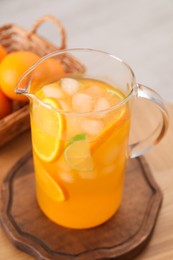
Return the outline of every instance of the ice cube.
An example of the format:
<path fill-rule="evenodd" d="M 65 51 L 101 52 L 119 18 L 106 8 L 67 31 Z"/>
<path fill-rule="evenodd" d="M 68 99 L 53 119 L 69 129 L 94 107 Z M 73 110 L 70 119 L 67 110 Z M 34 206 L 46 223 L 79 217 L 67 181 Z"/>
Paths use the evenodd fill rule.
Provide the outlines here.
<path fill-rule="evenodd" d="M 59 102 L 63 111 L 71 111 L 71 109 L 69 105 L 70 104 L 68 104 L 63 100 L 59 100 Z"/>
<path fill-rule="evenodd" d="M 71 95 L 75 94 L 78 90 L 80 86 L 80 85 L 78 81 L 72 78 L 63 78 L 61 81 L 61 86 L 63 90 L 66 94 Z"/>
<path fill-rule="evenodd" d="M 113 171 L 114 173 L 117 167 L 117 164 L 115 163 L 111 163 L 113 164 L 110 164 L 102 168 L 102 173 L 105 174 L 111 174 Z"/>
<path fill-rule="evenodd" d="M 71 172 L 69 173 L 66 171 L 62 172 L 64 171 L 60 170 L 59 173 L 60 180 L 61 178 L 64 182 L 69 183 L 74 183 L 75 179 Z"/>
<path fill-rule="evenodd" d="M 103 90 L 99 87 L 95 85 L 88 87 L 86 91 L 86 93 L 90 95 L 95 98 L 96 97 L 101 96 L 103 92 Z"/>
<path fill-rule="evenodd" d="M 85 132 L 90 135 L 96 135 L 103 130 L 104 126 L 104 124 L 102 120 L 88 119 L 84 119 L 81 124 L 81 129 Z"/>
<path fill-rule="evenodd" d="M 92 111 L 93 106 L 92 97 L 84 93 L 77 93 L 73 95 L 72 100 L 72 107 L 75 112 L 78 112 L 83 113 Z"/>
<path fill-rule="evenodd" d="M 70 140 L 75 136 L 82 133 L 81 127 L 80 122 L 81 124 L 81 118 L 77 116 L 74 116 L 70 114 L 66 116 L 66 131 L 65 136 L 66 140 Z"/>
<path fill-rule="evenodd" d="M 108 100 L 105 98 L 101 97 L 97 99 L 95 103 L 94 111 L 102 111 L 110 108 L 110 104 Z"/>
<path fill-rule="evenodd" d="M 45 85 L 42 89 L 43 92 L 46 97 L 62 98 L 64 95 L 63 91 L 61 90 L 57 84 L 58 83 L 52 83 L 54 84 Z"/>
<path fill-rule="evenodd" d="M 92 170 L 93 171 L 85 171 L 87 172 L 83 171 L 79 171 L 79 174 L 82 179 L 95 179 L 97 175 L 97 172 Z"/>

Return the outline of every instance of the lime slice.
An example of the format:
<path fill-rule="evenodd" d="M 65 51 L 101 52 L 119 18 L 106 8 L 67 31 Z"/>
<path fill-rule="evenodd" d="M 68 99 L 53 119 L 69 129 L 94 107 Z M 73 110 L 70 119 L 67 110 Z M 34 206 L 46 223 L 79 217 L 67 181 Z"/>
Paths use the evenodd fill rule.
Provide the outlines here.
<path fill-rule="evenodd" d="M 65 195 L 62 189 L 56 181 L 44 170 L 39 169 L 36 173 L 36 180 L 39 185 L 50 198 L 54 200 L 59 202 L 63 202 L 65 199 Z"/>
<path fill-rule="evenodd" d="M 73 143 L 77 141 L 86 140 L 86 134 L 84 133 L 80 133 L 82 134 L 78 134 L 76 135 L 70 139 L 69 144 Z"/>
<path fill-rule="evenodd" d="M 81 134 L 74 137 L 73 136 L 73 141 L 69 143 L 69 144 L 64 151 L 64 157 L 68 165 L 73 169 L 80 171 L 90 171 L 94 169 L 94 163 L 90 153 L 90 148 L 88 142 L 84 139 L 86 139 L 86 135 L 85 134 Z"/>
<path fill-rule="evenodd" d="M 35 107 L 33 107 L 33 115 L 31 119 L 32 129 L 32 141 L 34 150 L 38 156 L 38 157 L 44 161 L 49 162 L 53 161 L 58 158 L 62 151 L 63 143 L 61 139 L 62 139 L 62 135 L 65 127 L 65 122 L 63 116 L 58 112 L 56 112 L 43 106 L 39 104 Z M 57 101 L 51 98 L 43 98 L 42 101 L 54 108 L 59 108 L 59 105 Z"/>

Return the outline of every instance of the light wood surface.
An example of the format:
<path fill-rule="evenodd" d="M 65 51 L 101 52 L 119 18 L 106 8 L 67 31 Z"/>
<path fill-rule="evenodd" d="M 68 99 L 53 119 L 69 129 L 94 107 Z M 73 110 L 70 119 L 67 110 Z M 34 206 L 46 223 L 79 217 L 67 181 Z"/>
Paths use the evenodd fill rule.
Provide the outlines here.
<path fill-rule="evenodd" d="M 161 211 L 160 212 L 158 220 L 152 239 L 147 247 L 137 259 L 140 260 L 162 260 L 173 259 L 173 191 L 172 187 L 173 185 L 173 140 L 172 136 L 173 128 L 173 105 L 169 105 L 170 121 L 170 127 L 168 132 L 166 136 L 162 142 L 158 145 L 153 148 L 145 157 L 150 166 L 150 167 L 157 182 L 161 188 L 164 195 L 164 199 Z M 19 137 L 2 148 L 0 150 L 0 163 L 1 169 L 0 182 L 1 184 L 4 177 L 7 172 L 16 161 L 30 149 L 31 146 L 30 133 L 26 132 Z M 33 258 L 16 249 L 9 241 L 5 234 L 0 229 L 0 246 L 1 250 L 0 259 L 6 260 L 7 259 L 19 260 L 28 259 L 28 260 Z M 145 109 L 145 115 L 151 116 L 151 109 Z M 154 122 L 155 117 L 152 116 L 153 118 L 152 122 Z M 148 124 L 146 124 L 146 128 L 148 128 Z"/>

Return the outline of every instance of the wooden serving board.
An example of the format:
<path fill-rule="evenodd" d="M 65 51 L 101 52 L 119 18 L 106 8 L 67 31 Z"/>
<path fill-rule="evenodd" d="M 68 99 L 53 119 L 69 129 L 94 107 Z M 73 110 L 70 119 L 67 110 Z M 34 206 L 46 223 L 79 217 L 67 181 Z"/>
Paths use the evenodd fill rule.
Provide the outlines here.
<path fill-rule="evenodd" d="M 147 164 L 142 157 L 137 159 L 129 160 L 127 166 L 123 202 L 117 214 L 112 217 L 109 221 L 98 227 L 86 230 L 74 230 L 61 227 L 55 224 L 45 217 L 38 207 L 35 196 L 34 173 L 33 168 L 32 153 L 29 152 L 15 164 L 5 178 L 2 185 L 1 208 L 1 222 L 4 230 L 10 239 L 15 246 L 38 259 L 58 259 L 62 260 L 79 259 L 85 259 L 89 260 L 100 259 L 115 259 L 124 260 L 128 259 L 132 260 L 136 256 L 144 249 L 150 239 L 155 226 L 162 201 L 162 195 L 160 190 L 154 180 Z"/>

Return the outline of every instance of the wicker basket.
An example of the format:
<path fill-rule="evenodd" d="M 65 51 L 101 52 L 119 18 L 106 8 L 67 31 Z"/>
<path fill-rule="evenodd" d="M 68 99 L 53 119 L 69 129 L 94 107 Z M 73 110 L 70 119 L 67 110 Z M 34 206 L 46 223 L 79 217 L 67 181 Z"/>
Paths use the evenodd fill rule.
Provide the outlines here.
<path fill-rule="evenodd" d="M 7 50 L 9 52 L 21 50 L 28 50 L 33 52 L 39 55 L 39 56 L 43 56 L 49 53 L 57 50 L 61 50 L 66 48 L 66 35 L 64 27 L 59 20 L 52 16 L 48 15 L 49 16 L 44 16 L 39 19 L 33 26 L 31 30 L 29 31 L 19 26 L 13 24 L 5 25 L 0 28 L 0 44 L 4 46 Z M 22 104 L 14 102 L 14 109 L 13 113 L 0 120 L 0 147 L 24 131 L 30 128 L 29 112 L 29 108 L 28 104 L 22 107 Z M 37 31 L 41 24 L 47 21 L 51 21 L 58 27 L 60 35 L 60 46 L 58 47 L 54 45 L 42 37 L 37 35 Z M 71 72 L 75 71 L 82 72 L 84 68 L 76 59 L 70 56 L 63 55 L 60 61 L 64 67 L 67 72 Z"/>

